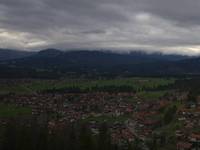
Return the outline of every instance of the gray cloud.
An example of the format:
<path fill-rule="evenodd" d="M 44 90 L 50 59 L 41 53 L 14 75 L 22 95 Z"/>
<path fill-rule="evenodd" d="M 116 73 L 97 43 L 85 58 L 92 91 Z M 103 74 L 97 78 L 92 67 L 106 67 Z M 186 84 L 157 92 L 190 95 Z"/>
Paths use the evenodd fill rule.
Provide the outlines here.
<path fill-rule="evenodd" d="M 49 0 L 19 0 L 15 1 L 11 0 L 0 0 L 0 47 L 5 48 L 12 48 L 30 50 L 36 50 L 51 47 L 65 49 L 110 49 L 116 51 L 126 51 L 142 49 L 149 52 L 158 51 L 165 53 L 177 53 L 193 55 L 200 54 L 200 1 L 196 0 L 122 0 Z"/>

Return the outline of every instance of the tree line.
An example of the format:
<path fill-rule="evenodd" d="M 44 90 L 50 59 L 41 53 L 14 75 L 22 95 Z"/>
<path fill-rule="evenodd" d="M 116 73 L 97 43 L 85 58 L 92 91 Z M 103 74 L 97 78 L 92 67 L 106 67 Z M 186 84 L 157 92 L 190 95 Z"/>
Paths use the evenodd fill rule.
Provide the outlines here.
<path fill-rule="evenodd" d="M 77 123 L 61 124 L 54 128 L 49 128 L 47 123 L 40 124 L 34 119 L 29 120 L 23 119 L 14 119 L 8 120 L 6 125 L 0 127 L 0 149 L 3 150 L 121 150 L 125 148 L 112 143 L 111 139 L 111 135 L 107 123 L 102 123 L 99 127 L 99 133 L 95 135 L 92 132 L 87 123 Z"/>

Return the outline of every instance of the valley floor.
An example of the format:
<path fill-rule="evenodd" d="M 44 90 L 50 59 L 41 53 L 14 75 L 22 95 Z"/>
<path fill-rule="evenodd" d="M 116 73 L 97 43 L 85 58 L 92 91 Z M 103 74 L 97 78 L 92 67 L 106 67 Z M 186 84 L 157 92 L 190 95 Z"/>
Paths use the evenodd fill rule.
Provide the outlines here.
<path fill-rule="evenodd" d="M 52 133 L 63 128 L 68 124 L 86 124 L 91 131 L 93 136 L 97 136 L 101 133 L 100 128 L 103 123 L 107 124 L 112 143 L 126 149 L 131 148 L 127 145 L 134 145 L 138 144 L 141 149 L 152 149 L 171 150 L 176 149 L 181 150 L 198 149 L 200 146 L 200 99 L 196 98 L 195 102 L 188 98 L 190 94 L 187 90 L 181 90 L 173 85 L 177 79 L 155 78 L 127 78 L 123 79 L 101 80 L 62 80 L 58 81 L 48 80 L 28 80 L 0 81 L 2 85 L 0 91 L 1 107 L 0 114 L 0 123 L 2 127 L 12 118 L 37 118 L 37 122 L 47 124 L 48 132 Z M 4 138 L 4 133 L 2 132 L 0 137 Z"/>

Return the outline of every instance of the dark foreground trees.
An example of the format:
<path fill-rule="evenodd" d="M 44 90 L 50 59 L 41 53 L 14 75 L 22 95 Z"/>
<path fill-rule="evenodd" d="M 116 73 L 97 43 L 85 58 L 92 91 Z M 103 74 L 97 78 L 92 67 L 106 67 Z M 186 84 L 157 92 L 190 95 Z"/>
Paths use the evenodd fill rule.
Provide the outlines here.
<path fill-rule="evenodd" d="M 7 124 L 3 126 L 1 124 L 0 143 L 0 149 L 3 150 L 114 150 L 119 148 L 112 144 L 111 141 L 109 132 L 108 128 L 104 123 L 99 130 L 99 134 L 95 135 L 93 134 L 87 124 L 79 123 L 81 124 L 59 124 L 50 129 L 47 124 L 39 124 L 34 121 L 28 121 L 10 120 Z"/>

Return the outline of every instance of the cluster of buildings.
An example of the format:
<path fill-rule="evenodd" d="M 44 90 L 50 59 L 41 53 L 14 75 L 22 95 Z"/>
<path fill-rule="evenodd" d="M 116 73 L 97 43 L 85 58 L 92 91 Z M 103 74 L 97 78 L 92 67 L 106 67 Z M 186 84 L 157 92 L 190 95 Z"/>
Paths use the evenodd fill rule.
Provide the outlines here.
<path fill-rule="evenodd" d="M 200 150 L 200 100 L 198 97 L 198 99 L 190 101 L 191 100 L 183 101 L 183 106 L 178 112 L 178 119 L 182 124 L 181 130 L 177 130 L 175 134 L 176 134 L 177 140 L 177 149 L 180 150 Z"/>
<path fill-rule="evenodd" d="M 173 96 L 171 95 L 167 97 L 154 100 L 142 100 L 133 93 L 117 93 L 97 92 L 92 93 L 72 93 L 58 94 L 60 93 L 53 94 L 53 93 L 25 95 L 12 95 L 12 94 L 1 97 L 1 101 L 5 103 L 14 103 L 18 106 L 24 106 L 32 108 L 32 115 L 37 116 L 45 115 L 48 122 L 48 127 L 51 129 L 59 128 L 63 127 L 65 123 L 69 122 L 84 121 L 88 122 L 92 132 L 95 134 L 99 134 L 99 127 L 102 122 L 108 122 L 112 141 L 115 143 L 122 144 L 126 142 L 130 142 L 137 138 L 144 141 L 153 134 L 156 129 L 161 127 L 163 124 L 162 112 L 173 102 L 179 98 L 183 104 L 181 108 L 178 108 L 176 116 L 178 116 L 177 120 L 183 123 L 183 127 L 175 132 L 177 150 L 197 150 L 200 146 L 200 100 L 196 103 L 187 103 L 185 100 L 185 96 L 181 95 L 182 98 Z"/>

